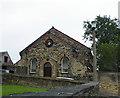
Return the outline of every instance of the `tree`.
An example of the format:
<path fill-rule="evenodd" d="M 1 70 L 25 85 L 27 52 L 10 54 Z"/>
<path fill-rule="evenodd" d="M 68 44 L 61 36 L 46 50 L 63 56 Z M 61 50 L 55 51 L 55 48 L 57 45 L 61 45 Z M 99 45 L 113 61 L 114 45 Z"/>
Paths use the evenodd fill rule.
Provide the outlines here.
<path fill-rule="evenodd" d="M 100 66 L 100 70 L 103 71 L 116 71 L 117 69 L 117 58 L 118 60 L 117 53 L 117 45 L 113 44 L 102 43 L 99 48 L 98 54 L 100 55 L 98 59 L 98 63 Z"/>
<path fill-rule="evenodd" d="M 114 18 L 116 19 L 109 19 L 111 18 L 106 16 L 100 17 L 102 16 L 97 16 L 95 19 L 97 23 L 96 26 L 96 36 L 95 36 L 97 40 L 96 44 L 97 48 L 97 62 L 98 60 L 97 65 L 101 66 L 100 67 L 100 70 L 103 71 L 115 71 L 118 65 L 118 51 L 120 39 L 119 40 L 120 33 L 120 29 L 118 27 L 118 23 L 119 23 L 118 19 Z M 84 39 L 91 41 L 93 40 L 92 32 L 91 27 L 91 22 L 89 21 L 84 21 L 84 27 L 85 31 L 84 35 Z"/>

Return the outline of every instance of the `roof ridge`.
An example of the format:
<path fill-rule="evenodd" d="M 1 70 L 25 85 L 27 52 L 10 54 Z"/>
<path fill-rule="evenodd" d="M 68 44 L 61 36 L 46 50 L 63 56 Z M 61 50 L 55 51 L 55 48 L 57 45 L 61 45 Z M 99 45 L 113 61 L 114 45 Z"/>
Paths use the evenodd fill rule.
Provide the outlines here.
<path fill-rule="evenodd" d="M 20 54 L 28 48 L 35 43 L 41 38 L 48 33 L 49 33 L 55 36 L 54 34 L 50 33 L 51 32 L 54 30 L 58 32 L 54 32 L 57 33 L 64 35 L 66 38 L 67 36 L 68 41 L 70 39 L 80 45 L 84 47 L 90 49 L 88 47 L 77 41 L 71 37 L 62 32 L 55 28 L 54 27 L 53 25 L 52 28 L 47 31 L 42 35 L 35 40 L 35 41 L 30 44 L 20 52 Z M 71 46 L 73 46 L 67 42 L 64 40 L 64 42 Z M 59 38 L 61 40 L 63 39 L 61 39 Z M 57 36 L 56 37 L 58 38 Z M 69 39 L 68 40 L 68 38 L 69 38 Z"/>

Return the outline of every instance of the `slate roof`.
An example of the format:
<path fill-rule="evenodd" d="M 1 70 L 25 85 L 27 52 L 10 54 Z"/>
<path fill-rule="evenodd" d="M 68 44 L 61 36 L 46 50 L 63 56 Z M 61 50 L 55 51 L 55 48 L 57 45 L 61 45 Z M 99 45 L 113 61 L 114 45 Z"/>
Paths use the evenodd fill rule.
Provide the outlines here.
<path fill-rule="evenodd" d="M 72 38 L 65 34 L 53 27 L 50 29 L 45 33 L 37 39 L 32 43 L 29 45 L 24 49 L 20 52 L 20 54 L 24 51 L 28 50 L 33 47 L 34 47 L 34 45 L 38 43 L 42 40 L 44 40 L 44 37 L 47 35 L 53 36 L 55 38 L 59 39 L 61 42 L 70 47 L 76 46 L 85 48 L 90 49 L 81 43 Z M 70 42 L 68 42 L 64 39 L 66 39 Z M 71 42 L 72 42 L 72 43 L 71 44 Z M 72 44 L 73 43 L 75 44 Z"/>

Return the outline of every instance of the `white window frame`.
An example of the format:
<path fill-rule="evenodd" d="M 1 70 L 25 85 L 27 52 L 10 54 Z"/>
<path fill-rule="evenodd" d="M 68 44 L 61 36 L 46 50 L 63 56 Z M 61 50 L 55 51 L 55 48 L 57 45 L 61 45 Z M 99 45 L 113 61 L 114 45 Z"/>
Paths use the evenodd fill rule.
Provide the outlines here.
<path fill-rule="evenodd" d="M 31 59 L 30 62 L 30 73 L 36 73 L 36 71 L 32 71 L 33 69 L 33 60 L 36 60 L 36 64 L 35 68 L 37 67 L 37 59 L 33 58 L 35 59 Z M 35 69 L 35 70 L 36 70 L 37 69 Z"/>
<path fill-rule="evenodd" d="M 63 57 L 61 60 L 61 73 L 68 73 L 69 65 L 69 59 L 67 57 Z M 68 62 L 67 68 L 68 67 L 67 70 L 68 71 L 64 71 L 65 68 L 66 69 L 65 67 L 64 69 L 63 58 L 64 59 L 67 58 Z"/>

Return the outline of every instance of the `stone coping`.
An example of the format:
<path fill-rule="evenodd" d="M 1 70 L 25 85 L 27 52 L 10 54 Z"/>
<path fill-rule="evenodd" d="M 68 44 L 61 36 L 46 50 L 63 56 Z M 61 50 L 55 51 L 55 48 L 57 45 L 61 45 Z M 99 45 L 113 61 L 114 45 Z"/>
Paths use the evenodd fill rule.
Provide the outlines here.
<path fill-rule="evenodd" d="M 60 81 L 72 83 L 79 84 L 85 84 L 85 82 L 81 81 L 74 80 L 64 79 L 60 79 L 56 78 L 46 77 L 34 76 L 24 75 L 20 75 L 8 73 L 2 73 L 2 77 L 7 76 L 12 76 L 22 78 L 27 78 L 40 79 L 44 80 L 57 81 L 59 82 Z"/>

